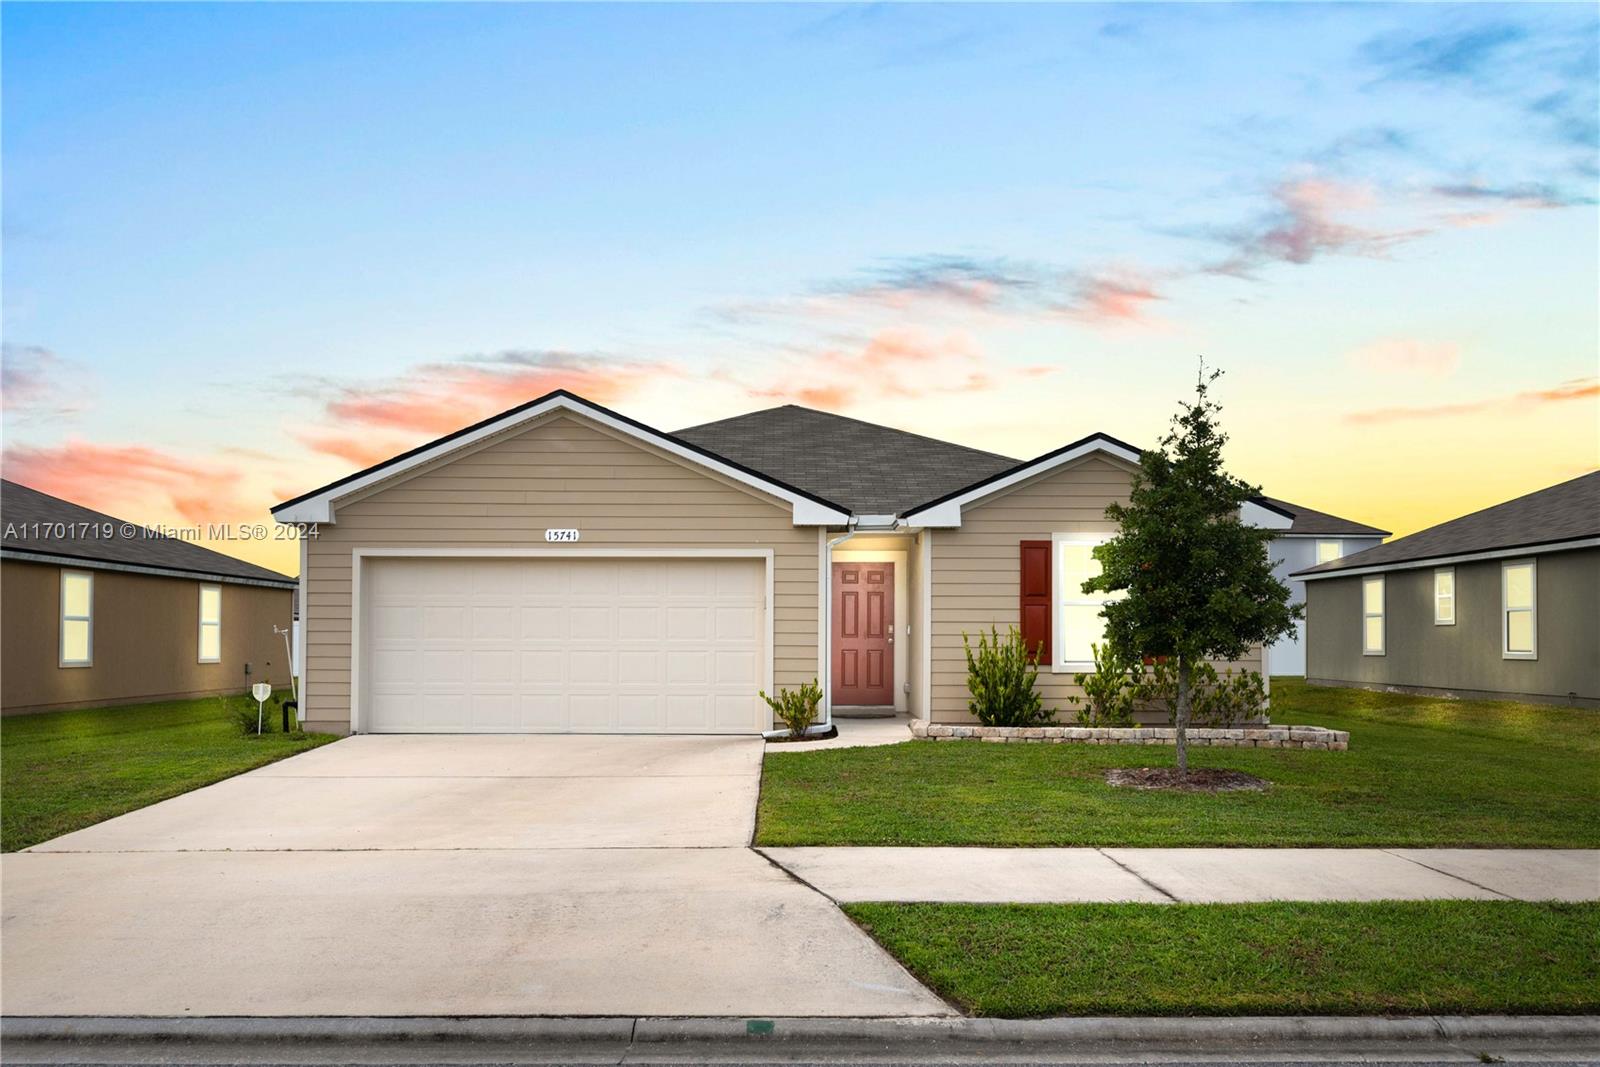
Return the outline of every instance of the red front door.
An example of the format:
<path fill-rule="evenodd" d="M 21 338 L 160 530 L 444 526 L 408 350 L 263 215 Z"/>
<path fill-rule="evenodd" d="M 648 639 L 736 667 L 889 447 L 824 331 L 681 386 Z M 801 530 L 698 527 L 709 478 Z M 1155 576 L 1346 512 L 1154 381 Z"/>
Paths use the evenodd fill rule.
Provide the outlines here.
<path fill-rule="evenodd" d="M 885 562 L 833 563 L 833 685 L 832 702 L 836 705 L 892 705 L 894 701 L 893 653 L 894 631 L 894 563 Z"/>

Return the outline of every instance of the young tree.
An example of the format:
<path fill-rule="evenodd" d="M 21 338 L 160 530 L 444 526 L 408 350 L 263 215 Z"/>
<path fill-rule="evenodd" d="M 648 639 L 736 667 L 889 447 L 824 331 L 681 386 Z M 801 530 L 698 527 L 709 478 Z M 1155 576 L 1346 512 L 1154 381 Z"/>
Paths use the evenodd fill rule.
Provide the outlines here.
<path fill-rule="evenodd" d="M 1176 665 L 1177 693 L 1175 716 L 1178 778 L 1187 778 L 1187 729 L 1195 664 L 1206 659 L 1239 659 L 1254 644 L 1266 644 L 1289 632 L 1304 608 L 1289 603 L 1290 590 L 1273 576 L 1267 549 L 1274 532 L 1244 524 L 1239 509 L 1260 491 L 1225 472 L 1221 452 L 1227 438 L 1218 425 L 1219 407 L 1207 393 L 1221 371 L 1207 372 L 1202 361 L 1194 401 L 1183 403 L 1159 449 L 1143 451 L 1127 507 L 1113 502 L 1105 513 L 1120 526 L 1118 534 L 1094 550 L 1103 572 L 1083 585 L 1084 591 L 1126 591 L 1126 597 L 1105 604 L 1106 639 L 1116 652 L 1139 663 L 1141 657 L 1166 657 Z"/>

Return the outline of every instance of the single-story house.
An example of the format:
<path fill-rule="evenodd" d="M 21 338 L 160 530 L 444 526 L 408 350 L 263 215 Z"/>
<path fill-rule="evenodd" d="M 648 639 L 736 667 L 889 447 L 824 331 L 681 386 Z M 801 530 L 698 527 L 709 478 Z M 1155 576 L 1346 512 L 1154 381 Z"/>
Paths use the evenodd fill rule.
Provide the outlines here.
<path fill-rule="evenodd" d="M 1275 576 L 1290 587 L 1292 603 L 1305 603 L 1305 584 L 1295 576 L 1295 572 L 1365 550 L 1380 544 L 1390 535 L 1389 531 L 1264 496 L 1264 501 L 1295 514 L 1291 527 L 1278 534 L 1272 545 Z M 1295 625 L 1295 631 L 1266 648 L 1266 674 L 1303 677 L 1306 672 L 1305 645 L 1305 622 L 1302 618 Z"/>
<path fill-rule="evenodd" d="M 756 694 L 821 681 L 826 711 L 899 711 L 940 722 L 970 722 L 962 634 L 1014 625 L 1045 651 L 1039 680 L 1046 702 L 1064 710 L 1101 630 L 1101 598 L 1078 591 L 1094 566 L 1091 547 L 1114 532 L 1103 509 L 1126 496 L 1140 452 L 1108 435 L 1094 434 L 1027 462 L 803 407 L 783 406 L 669 433 L 559 390 L 276 506 L 278 521 L 303 525 L 300 605 L 305 654 L 301 699 L 308 728 L 333 732 L 618 732 L 746 733 L 771 729 L 771 712 Z M 1296 515 L 1280 503 L 1248 503 L 1245 521 L 1287 531 Z M 1259 670 L 1259 649 L 1241 665 Z"/>
<path fill-rule="evenodd" d="M 256 681 L 288 686 L 291 667 L 283 639 L 273 628 L 289 628 L 295 580 L 287 576 L 81 506 L 11 481 L 0 482 L 0 708 L 5 715 L 188 698 L 245 691 Z"/>
<path fill-rule="evenodd" d="M 1307 680 L 1313 684 L 1362 687 L 1436 695 L 1508 699 L 1600 707 L 1600 471 L 1441 524 L 1362 552 L 1296 572 L 1308 589 Z"/>

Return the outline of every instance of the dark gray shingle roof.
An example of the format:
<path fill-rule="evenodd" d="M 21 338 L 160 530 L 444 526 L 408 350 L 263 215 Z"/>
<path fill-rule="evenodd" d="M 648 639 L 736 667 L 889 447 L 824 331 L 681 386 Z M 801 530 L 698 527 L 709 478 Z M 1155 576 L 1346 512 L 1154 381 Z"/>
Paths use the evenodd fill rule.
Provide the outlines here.
<path fill-rule="evenodd" d="M 895 514 L 1017 466 L 1019 460 L 797 405 L 784 405 L 676 431 L 673 435 L 730 460 L 849 508 L 854 514 Z"/>
<path fill-rule="evenodd" d="M 1370 536 L 1387 537 L 1391 532 L 1278 499 L 1266 496 L 1257 499 L 1293 515 L 1293 523 L 1286 532 L 1290 534 L 1345 536 Z"/>
<path fill-rule="evenodd" d="M 183 571 L 204 577 L 293 585 L 296 579 L 180 539 L 149 533 L 144 527 L 81 506 L 9 480 L 0 480 L 0 550 L 18 550 L 81 561 L 110 563 L 128 567 Z M 124 526 L 133 526 L 132 536 L 125 535 Z M 109 525 L 111 537 L 101 536 Z M 71 535 L 63 528 L 71 526 Z"/>
<path fill-rule="evenodd" d="M 1356 568 L 1393 565 L 1461 555 L 1547 545 L 1600 536 L 1600 472 L 1594 472 L 1336 560 L 1295 573 L 1299 575 L 1328 573 Z"/>

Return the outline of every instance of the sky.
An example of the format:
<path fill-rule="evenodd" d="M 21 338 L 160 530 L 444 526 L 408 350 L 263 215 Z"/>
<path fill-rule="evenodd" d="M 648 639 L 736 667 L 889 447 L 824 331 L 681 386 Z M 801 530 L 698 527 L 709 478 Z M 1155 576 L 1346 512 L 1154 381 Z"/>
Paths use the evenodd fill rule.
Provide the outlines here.
<path fill-rule="evenodd" d="M 238 539 L 275 503 L 560 386 L 667 431 L 763 407 L 797 402 L 1026 459 L 1098 430 L 1139 445 L 1157 442 L 1204 360 L 1219 369 L 1230 469 L 1271 495 L 1403 533 L 1592 471 L 1600 464 L 1599 14 L 1595 5 L 925 5 L 7 4 L 0 7 L 3 215 L 0 315 L 4 476 L 144 524 L 236 527 L 209 546 L 294 574 L 293 543 Z"/>

